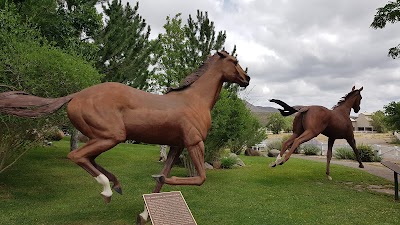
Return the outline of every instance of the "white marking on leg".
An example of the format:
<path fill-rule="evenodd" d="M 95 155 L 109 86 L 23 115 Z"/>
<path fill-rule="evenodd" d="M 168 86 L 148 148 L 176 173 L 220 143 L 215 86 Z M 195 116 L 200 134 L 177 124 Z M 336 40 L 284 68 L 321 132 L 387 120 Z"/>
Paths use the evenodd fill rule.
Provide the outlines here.
<path fill-rule="evenodd" d="M 278 154 L 278 155 L 275 162 L 278 162 L 281 158 L 280 154 Z"/>
<path fill-rule="evenodd" d="M 148 212 L 146 207 L 144 207 L 144 211 L 142 213 L 138 214 L 146 221 L 148 220 Z"/>
<path fill-rule="evenodd" d="M 102 185 L 103 185 L 103 191 L 100 193 L 104 196 L 108 197 L 112 196 L 112 191 L 110 185 L 109 179 L 103 174 L 98 175 L 100 176 L 95 177 L 96 181 Z"/>

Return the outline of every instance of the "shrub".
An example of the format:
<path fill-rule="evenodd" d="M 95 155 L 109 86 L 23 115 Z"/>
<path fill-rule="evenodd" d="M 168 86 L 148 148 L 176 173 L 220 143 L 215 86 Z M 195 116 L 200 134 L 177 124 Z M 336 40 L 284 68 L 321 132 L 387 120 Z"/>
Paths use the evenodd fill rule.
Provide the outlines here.
<path fill-rule="evenodd" d="M 317 146 L 312 144 L 304 144 L 306 145 L 302 145 L 300 149 L 304 152 L 305 155 L 317 155 L 320 151 L 321 153 L 321 149 Z"/>
<path fill-rule="evenodd" d="M 237 163 L 237 158 L 233 157 L 229 157 L 229 156 L 227 157 L 222 157 L 221 160 L 221 168 L 230 169 Z"/>
<path fill-rule="evenodd" d="M 282 147 L 282 142 L 279 140 L 274 140 L 276 141 L 268 142 L 268 143 L 266 147 L 267 147 L 267 150 L 270 150 L 275 149 L 280 150 Z"/>
<path fill-rule="evenodd" d="M 359 151 L 362 163 L 363 162 L 377 162 L 381 161 L 381 157 L 379 156 L 375 156 L 373 149 L 371 145 L 366 145 L 362 144 L 357 146 L 357 148 Z M 347 159 L 356 160 L 355 154 L 354 154 L 353 150 L 349 147 L 342 147 L 344 148 L 340 148 L 336 149 L 334 154 L 335 158 L 342 159 Z"/>
<path fill-rule="evenodd" d="M 355 156 L 353 150 L 349 147 L 343 147 L 335 149 L 334 156 L 335 158 L 340 159 L 348 159 L 355 160 Z"/>
<path fill-rule="evenodd" d="M 374 154 L 373 149 L 371 145 L 367 145 L 361 144 L 362 145 L 358 145 L 357 148 L 359 151 L 362 163 L 363 162 L 373 162 L 374 160 Z"/>

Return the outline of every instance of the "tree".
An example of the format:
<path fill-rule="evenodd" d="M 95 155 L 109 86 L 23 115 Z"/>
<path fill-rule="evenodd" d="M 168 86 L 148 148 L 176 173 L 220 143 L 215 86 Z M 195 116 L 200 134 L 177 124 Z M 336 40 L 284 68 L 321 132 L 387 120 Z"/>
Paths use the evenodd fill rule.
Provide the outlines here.
<path fill-rule="evenodd" d="M 384 112 L 379 110 L 379 111 L 374 112 L 371 117 L 372 121 L 371 120 L 371 124 L 375 130 L 379 133 L 383 133 L 387 130 L 384 122 L 385 118 L 385 116 Z"/>
<path fill-rule="evenodd" d="M 147 85 L 146 81 L 152 72 L 150 68 L 152 61 L 151 55 L 155 47 L 158 43 L 155 41 L 150 41 L 149 37 L 151 29 L 146 23 L 144 19 L 138 14 L 139 2 L 132 8 L 128 2 L 124 7 L 120 0 L 114 0 L 106 6 L 103 5 L 104 12 L 107 18 L 105 27 L 95 40 L 100 49 L 98 53 L 98 59 L 96 66 L 101 72 L 105 74 L 103 81 L 110 81 L 123 83 L 133 87 L 143 89 Z"/>
<path fill-rule="evenodd" d="M 205 151 L 206 161 L 211 162 L 220 157 L 220 150 L 228 146 L 233 153 L 240 154 L 243 148 L 247 146 L 251 146 L 264 140 L 266 137 L 265 129 L 262 128 L 259 122 L 250 112 L 246 107 L 245 103 L 241 99 L 237 97 L 236 93 L 232 93 L 224 89 L 221 92 L 219 99 L 216 103 L 211 113 L 212 119 L 212 125 L 205 142 L 206 152 Z"/>
<path fill-rule="evenodd" d="M 167 87 L 173 86 L 177 86 L 181 80 L 198 68 L 206 59 L 209 54 L 210 56 L 212 50 L 221 50 L 227 36 L 226 35 L 225 31 L 215 32 L 215 27 L 213 22 L 208 19 L 208 14 L 198 11 L 197 12 L 197 21 L 193 20 L 190 14 L 186 24 L 182 24 L 181 14 L 177 14 L 174 18 L 167 17 L 165 26 L 164 24 L 165 33 L 159 35 L 158 40 L 160 47 L 158 48 L 157 55 L 156 71 L 153 77 L 149 81 L 156 87 L 157 91 L 165 91 Z"/>
<path fill-rule="evenodd" d="M 24 21 L 17 11 L 14 5 L 10 5 L 0 10 L 0 83 L 4 85 L 2 91 L 9 90 L 8 86 L 16 90 L 22 90 L 35 95 L 46 97 L 60 97 L 80 90 L 84 88 L 100 82 L 101 76 L 87 61 L 75 55 L 71 55 L 66 53 L 60 49 L 49 44 L 45 38 L 41 36 L 40 30 L 35 29 L 34 25 Z M 7 168 L 24 154 L 28 150 L 40 140 L 40 129 L 45 126 L 59 125 L 64 124 L 66 116 L 64 111 L 60 111 L 59 113 L 53 116 L 34 120 L 30 119 L 23 119 L 5 115 L 0 115 L 0 149 L 0 172 Z"/>
<path fill-rule="evenodd" d="M 284 117 L 279 113 L 273 113 L 268 119 L 267 128 L 271 130 L 274 134 L 278 134 L 283 130 L 284 130 L 287 123 Z"/>
<path fill-rule="evenodd" d="M 12 1 L 10 0 L 9 3 L 15 2 L 22 21 L 35 24 L 45 38 L 53 45 L 66 50 L 70 53 L 81 55 L 87 60 L 93 60 L 96 58 L 97 50 L 97 46 L 90 41 L 99 32 L 103 25 L 102 22 L 102 16 L 96 11 L 95 4 L 103 1 L 88 0 L 90 1 L 80 0 L 16 0 Z M 0 7 L 4 7 L 5 3 L 0 6 Z"/>
<path fill-rule="evenodd" d="M 386 123 L 388 129 L 394 131 L 400 131 L 400 102 L 394 102 L 394 101 L 388 104 L 389 105 L 384 106 L 384 111 L 385 117 L 384 116 L 385 125 Z"/>
<path fill-rule="evenodd" d="M 400 0 L 395 0 L 397 1 L 390 1 L 383 7 L 377 9 L 377 13 L 375 15 L 372 24 L 371 22 L 371 27 L 375 29 L 381 28 L 379 29 L 381 29 L 385 27 L 388 22 L 391 23 L 395 23 L 400 21 Z M 394 59 L 398 57 L 399 57 L 400 53 L 400 44 L 396 46 L 389 49 L 388 56 L 390 56 Z"/>

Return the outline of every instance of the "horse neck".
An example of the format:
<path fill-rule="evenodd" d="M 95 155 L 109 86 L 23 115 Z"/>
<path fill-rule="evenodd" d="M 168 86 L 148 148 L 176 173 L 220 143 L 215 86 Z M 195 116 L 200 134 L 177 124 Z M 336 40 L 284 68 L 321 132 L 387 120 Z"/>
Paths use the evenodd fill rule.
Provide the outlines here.
<path fill-rule="evenodd" d="M 221 73 L 210 70 L 204 72 L 204 74 L 185 91 L 185 94 L 191 98 L 195 97 L 199 98 L 202 103 L 206 105 L 211 110 L 214 106 L 216 102 L 217 101 L 222 88 L 223 82 L 222 75 Z M 196 104 L 198 103 L 200 102 L 196 102 Z"/>
<path fill-rule="evenodd" d="M 352 97 L 348 99 L 340 105 L 335 108 L 334 111 L 337 111 L 345 115 L 350 115 L 351 110 L 355 100 L 355 97 Z"/>

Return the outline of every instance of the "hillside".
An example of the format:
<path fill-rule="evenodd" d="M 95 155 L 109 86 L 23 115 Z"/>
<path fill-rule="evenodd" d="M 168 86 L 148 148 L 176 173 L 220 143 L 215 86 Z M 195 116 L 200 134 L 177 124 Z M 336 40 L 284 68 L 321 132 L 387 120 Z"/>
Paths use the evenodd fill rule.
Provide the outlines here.
<path fill-rule="evenodd" d="M 271 113 L 279 112 L 276 108 L 272 107 L 255 106 L 250 103 L 246 101 L 244 101 L 246 105 L 246 106 L 251 112 L 254 115 L 258 118 L 261 124 L 265 126 L 267 124 L 269 115 L 273 114 Z"/>

